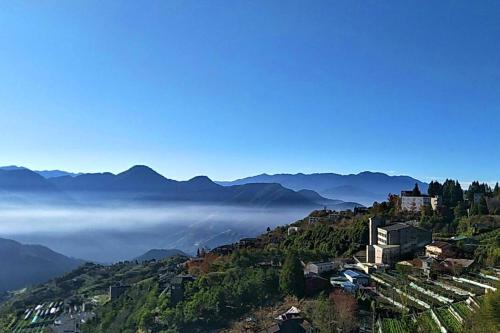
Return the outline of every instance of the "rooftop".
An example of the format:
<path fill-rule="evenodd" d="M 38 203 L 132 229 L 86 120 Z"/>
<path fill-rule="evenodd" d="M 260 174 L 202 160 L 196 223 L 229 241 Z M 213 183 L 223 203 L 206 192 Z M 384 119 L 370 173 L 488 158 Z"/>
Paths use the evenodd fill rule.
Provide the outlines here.
<path fill-rule="evenodd" d="M 380 244 L 376 244 L 372 246 L 377 247 L 384 249 L 389 248 L 396 248 L 401 246 L 399 244 L 385 245 Z"/>
<path fill-rule="evenodd" d="M 466 259 L 447 258 L 442 262 L 447 266 L 460 266 L 466 268 L 470 266 L 474 263 L 474 260 Z"/>
<path fill-rule="evenodd" d="M 393 231 L 403 229 L 410 227 L 411 226 L 405 223 L 398 222 L 393 224 L 381 227 L 378 228 L 381 229 L 388 231 Z"/>
<path fill-rule="evenodd" d="M 437 247 L 443 249 L 443 248 L 451 246 L 452 245 L 448 243 L 443 241 L 433 241 L 432 243 L 427 245 L 426 247 L 432 247 L 430 246 Z"/>
<path fill-rule="evenodd" d="M 365 274 L 357 271 L 351 270 L 347 270 L 343 272 L 344 275 L 349 276 L 353 278 L 366 277 L 366 278 L 369 277 Z"/>

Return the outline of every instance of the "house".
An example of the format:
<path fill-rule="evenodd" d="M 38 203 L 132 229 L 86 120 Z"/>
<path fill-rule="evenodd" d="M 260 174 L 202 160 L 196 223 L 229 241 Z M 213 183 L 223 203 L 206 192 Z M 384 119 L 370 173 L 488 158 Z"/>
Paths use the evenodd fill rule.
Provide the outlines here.
<path fill-rule="evenodd" d="M 232 244 L 228 244 L 226 245 L 222 245 L 215 248 L 210 251 L 210 253 L 212 253 L 220 255 L 227 255 L 231 254 L 234 250 L 234 245 Z"/>
<path fill-rule="evenodd" d="M 308 218 L 308 223 L 310 224 L 314 224 L 321 221 L 322 218 L 321 217 L 317 217 L 311 216 L 309 217 Z"/>
<path fill-rule="evenodd" d="M 309 262 L 305 267 L 304 271 L 306 274 L 309 273 L 322 274 L 327 272 L 332 271 L 337 268 L 340 267 L 341 263 L 340 261 L 327 261 L 325 262 Z"/>
<path fill-rule="evenodd" d="M 448 258 L 439 263 L 439 264 L 437 269 L 442 272 L 445 272 L 454 275 L 459 275 L 471 269 L 475 261 L 470 259 L 469 259 Z"/>
<path fill-rule="evenodd" d="M 291 226 L 293 227 L 289 227 L 287 231 L 288 235 L 289 236 L 294 233 L 299 232 L 300 228 L 295 226 Z"/>
<path fill-rule="evenodd" d="M 367 286 L 369 283 L 369 276 L 363 273 L 353 270 L 347 270 L 343 272 L 343 273 L 347 280 L 353 284 L 358 285 Z"/>
<path fill-rule="evenodd" d="M 425 246 L 425 252 L 426 256 L 438 259 L 443 259 L 445 258 L 454 256 L 456 253 L 452 244 L 442 241 L 433 241 L 432 243 Z"/>
<path fill-rule="evenodd" d="M 303 317 L 301 312 L 297 307 L 292 306 L 289 310 L 275 318 L 277 323 L 270 328 L 271 330 L 267 329 L 259 331 L 259 333 L 266 333 L 270 332 L 277 333 L 313 333 L 313 328 L 311 324 L 308 320 Z"/>
<path fill-rule="evenodd" d="M 421 272 L 424 276 L 429 277 L 431 274 L 432 268 L 437 266 L 440 262 L 436 259 L 431 257 L 421 257 L 419 258 L 415 258 L 410 260 L 402 261 L 398 262 L 397 265 L 402 265 L 408 267 L 409 267 L 415 272 Z"/>
<path fill-rule="evenodd" d="M 239 241 L 238 246 L 240 248 L 254 247 L 257 245 L 258 239 L 256 238 L 244 238 Z"/>

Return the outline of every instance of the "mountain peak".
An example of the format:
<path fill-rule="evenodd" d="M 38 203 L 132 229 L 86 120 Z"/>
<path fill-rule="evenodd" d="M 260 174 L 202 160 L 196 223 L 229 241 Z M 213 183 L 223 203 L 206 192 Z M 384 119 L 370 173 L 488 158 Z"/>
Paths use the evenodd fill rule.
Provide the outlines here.
<path fill-rule="evenodd" d="M 213 182 L 209 177 L 200 175 L 202 176 L 196 176 L 190 179 L 189 182 L 194 183 L 202 184 L 205 183 L 213 183 Z"/>
<path fill-rule="evenodd" d="M 151 168 L 145 165 L 135 165 L 123 172 L 121 173 L 158 173 L 155 171 Z"/>

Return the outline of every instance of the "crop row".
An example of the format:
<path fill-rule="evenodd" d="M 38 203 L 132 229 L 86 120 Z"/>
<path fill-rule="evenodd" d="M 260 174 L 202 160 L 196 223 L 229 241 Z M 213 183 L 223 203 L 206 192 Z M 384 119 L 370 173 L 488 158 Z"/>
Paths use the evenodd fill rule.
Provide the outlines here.
<path fill-rule="evenodd" d="M 405 324 L 400 320 L 388 318 L 384 318 L 381 322 L 382 330 L 383 333 L 405 333 L 409 332 L 409 331 Z"/>
<path fill-rule="evenodd" d="M 440 329 L 436 322 L 431 318 L 430 312 L 426 311 L 419 316 L 417 318 L 417 324 L 421 332 L 432 333 L 441 333 Z"/>
<path fill-rule="evenodd" d="M 462 324 L 455 318 L 447 308 L 442 308 L 437 310 L 436 309 L 436 313 L 441 322 L 449 332 L 454 333 L 461 333 L 463 330 Z"/>

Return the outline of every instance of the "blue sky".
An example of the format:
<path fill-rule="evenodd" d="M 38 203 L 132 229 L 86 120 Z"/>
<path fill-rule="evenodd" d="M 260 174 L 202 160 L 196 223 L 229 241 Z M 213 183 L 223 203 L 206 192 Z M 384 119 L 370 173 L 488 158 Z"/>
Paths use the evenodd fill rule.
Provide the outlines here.
<path fill-rule="evenodd" d="M 500 2 L 491 1 L 169 1 L 0 1 L 0 165 L 18 164 L 37 169 L 63 169 L 71 171 L 121 171 L 135 164 L 148 164 L 169 178 L 183 179 L 202 174 L 221 180 L 262 173 L 297 172 L 326 172 L 353 173 L 369 170 L 411 175 L 425 180 L 449 177 L 467 181 L 474 179 L 492 181 L 500 179 Z"/>

